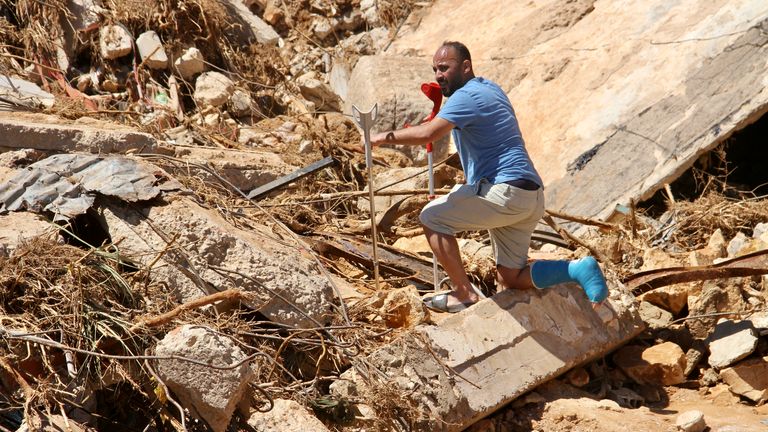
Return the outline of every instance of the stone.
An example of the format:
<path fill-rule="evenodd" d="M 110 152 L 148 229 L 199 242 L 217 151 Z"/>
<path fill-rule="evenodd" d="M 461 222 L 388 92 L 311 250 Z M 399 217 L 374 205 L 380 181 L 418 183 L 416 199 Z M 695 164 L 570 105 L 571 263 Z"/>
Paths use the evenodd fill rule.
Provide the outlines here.
<path fill-rule="evenodd" d="M 716 326 L 714 332 L 709 340 L 708 348 L 710 352 L 708 363 L 713 367 L 717 369 L 722 369 L 748 356 L 754 351 L 757 346 L 758 339 L 749 321 L 736 321 L 721 319 Z"/>
<path fill-rule="evenodd" d="M 105 228 L 113 242 L 121 241 L 121 253 L 143 265 L 153 264 L 151 271 L 155 281 L 165 283 L 170 295 L 182 301 L 188 301 L 210 293 L 211 286 L 217 291 L 236 288 L 253 294 L 254 300 L 245 302 L 245 306 L 260 312 L 272 321 L 292 326 L 317 327 L 327 322 L 334 298 L 332 286 L 315 261 L 301 253 L 299 247 L 288 247 L 266 227 L 258 225 L 247 231 L 236 228 L 216 211 L 203 208 L 191 199 L 177 195 L 161 205 L 128 207 L 123 205 L 107 203 L 98 210 L 103 217 Z M 182 245 L 183 252 L 163 255 L 156 263 L 157 254 L 166 249 L 171 239 L 175 239 L 174 245 Z"/>
<path fill-rule="evenodd" d="M 302 95 L 311 102 L 315 103 L 317 109 L 327 111 L 341 111 L 341 101 L 338 95 L 335 94 L 329 85 L 319 80 L 314 72 L 308 72 L 295 79 L 298 85 Z"/>
<path fill-rule="evenodd" d="M 768 335 L 768 312 L 763 311 L 761 312 L 757 312 L 751 315 L 748 320 L 752 323 L 753 328 L 762 336 Z"/>
<path fill-rule="evenodd" d="M 191 80 L 196 75 L 205 71 L 205 63 L 204 58 L 200 50 L 195 47 L 190 47 L 178 58 L 174 62 L 174 66 L 177 71 L 184 80 Z"/>
<path fill-rule="evenodd" d="M 227 105 L 227 109 L 233 116 L 240 117 L 251 115 L 253 112 L 252 107 L 253 101 L 251 97 L 250 92 L 239 89 L 235 89 L 231 96 Z"/>
<path fill-rule="evenodd" d="M 639 311 L 640 315 L 643 320 L 651 330 L 666 328 L 672 321 L 673 317 L 671 313 L 652 304 L 645 301 L 640 301 Z"/>
<path fill-rule="evenodd" d="M 689 297 L 692 293 L 696 293 L 699 289 L 699 284 L 691 283 L 678 284 L 670 285 L 654 289 L 639 296 L 639 300 L 650 303 L 670 313 L 674 316 L 678 316 L 688 304 Z"/>
<path fill-rule="evenodd" d="M 323 41 L 334 33 L 334 27 L 338 24 L 337 20 L 319 16 L 314 16 L 310 25 L 310 29 L 314 35 L 318 40 Z"/>
<path fill-rule="evenodd" d="M 346 60 L 341 57 L 334 57 L 332 60 L 332 65 L 328 77 L 329 85 L 332 91 L 341 98 L 342 101 L 346 101 L 347 98 L 349 82 L 351 70 Z"/>
<path fill-rule="evenodd" d="M 99 34 L 100 40 L 100 49 L 101 57 L 108 60 L 116 59 L 132 53 L 133 37 L 128 29 L 124 25 L 118 24 L 101 26 Z"/>
<path fill-rule="evenodd" d="M 744 312 L 753 308 L 744 299 L 741 287 L 743 280 L 739 279 L 727 279 L 723 280 L 712 280 L 704 281 L 700 295 L 689 303 L 689 316 L 701 316 L 700 318 L 687 320 L 686 324 L 695 338 L 704 339 L 708 337 L 717 323 L 718 316 L 707 316 L 715 313 L 728 312 Z"/>
<path fill-rule="evenodd" d="M 432 256 L 432 251 L 425 236 L 421 234 L 413 237 L 400 237 L 394 242 L 393 247 L 406 251 L 417 254 L 427 255 Z"/>
<path fill-rule="evenodd" d="M 136 40 L 136 45 L 143 63 L 152 69 L 165 69 L 168 65 L 168 58 L 164 48 L 160 39 L 156 32 L 152 31 L 148 31 L 141 34 Z"/>
<path fill-rule="evenodd" d="M 248 384 L 254 373 L 247 361 L 237 367 L 229 369 L 215 369 L 198 364 L 174 359 L 160 359 L 155 361 L 155 370 L 160 378 L 176 396 L 180 404 L 205 420 L 214 432 L 224 432 L 238 404 L 248 389 Z M 236 364 L 245 359 L 246 355 L 235 341 L 220 333 L 200 326 L 184 325 L 169 332 L 155 347 L 155 356 L 175 356 L 193 359 L 203 363 L 224 367 Z"/>
<path fill-rule="evenodd" d="M 708 368 L 703 371 L 700 378 L 699 382 L 701 386 L 706 387 L 711 387 L 715 386 L 720 382 L 720 378 L 719 374 L 712 369 Z"/>
<path fill-rule="evenodd" d="M 307 410 L 296 402 L 291 400 L 279 399 L 275 399 L 271 410 L 267 412 L 255 412 L 247 420 L 248 425 L 257 431 L 264 432 L 325 432 L 329 431 L 326 426 Z"/>
<path fill-rule="evenodd" d="M 691 410 L 683 413 L 678 416 L 675 423 L 678 429 L 679 430 L 685 432 L 703 432 L 706 430 L 707 426 L 702 412 L 697 410 Z"/>
<path fill-rule="evenodd" d="M 386 296 L 382 305 L 379 310 L 380 315 L 384 318 L 385 325 L 390 328 L 413 327 L 426 321 L 428 315 L 420 296 L 415 286 L 410 285 L 404 288 L 400 288 L 389 291 Z"/>
<path fill-rule="evenodd" d="M 727 257 L 731 258 L 736 257 L 741 255 L 741 251 L 747 247 L 750 241 L 750 240 L 743 232 L 738 232 L 736 236 L 732 238 L 727 247 Z"/>
<path fill-rule="evenodd" d="M 612 318 L 604 319 L 592 308 L 587 299 L 575 284 L 564 284 L 547 290 L 506 290 L 461 312 L 449 315 L 436 326 L 419 325 L 390 344 L 367 356 L 366 360 L 386 374 L 390 382 L 404 377 L 413 387 L 409 397 L 424 415 L 414 421 L 413 429 L 447 432 L 463 430 L 514 399 L 576 366 L 604 355 L 642 331 L 643 324 L 634 308 L 633 300 L 628 295 L 612 297 L 605 306 Z M 365 381 L 353 368 L 331 386 L 331 393 L 338 397 L 353 397 L 364 390 Z"/>
<path fill-rule="evenodd" d="M 679 384 L 685 381 L 686 355 L 679 346 L 671 342 L 665 342 L 646 348 L 636 345 L 632 345 L 624 347 L 614 354 L 613 359 L 617 366 L 631 378 L 640 384 L 658 384 L 667 386 Z"/>
<path fill-rule="evenodd" d="M 760 222 L 754 226 L 753 231 L 752 237 L 758 239 L 756 238 L 760 238 L 766 233 L 768 233 L 768 223 L 766 223 Z"/>
<path fill-rule="evenodd" d="M 694 371 L 704 356 L 704 352 L 702 350 L 695 348 L 690 348 L 686 353 L 686 367 L 683 374 L 687 377 Z"/>
<path fill-rule="evenodd" d="M 764 403 L 768 398 L 768 357 L 764 357 L 745 360 L 731 367 L 726 368 L 720 371 L 720 375 L 722 379 L 729 387 L 732 392 L 745 397 L 760 405 Z"/>
<path fill-rule="evenodd" d="M 197 103 L 204 107 L 210 106 L 217 107 L 224 105 L 235 90 L 233 81 L 226 76 L 218 72 L 206 72 L 197 77 L 195 87 L 194 98 Z"/>
<path fill-rule="evenodd" d="M 245 6 L 241 0 L 224 0 L 222 2 L 229 12 L 237 26 L 232 26 L 240 29 L 238 35 L 241 42 L 248 44 L 255 42 L 263 45 L 272 46 L 277 45 L 280 38 L 272 27 L 257 16 L 252 13 L 249 8 Z"/>

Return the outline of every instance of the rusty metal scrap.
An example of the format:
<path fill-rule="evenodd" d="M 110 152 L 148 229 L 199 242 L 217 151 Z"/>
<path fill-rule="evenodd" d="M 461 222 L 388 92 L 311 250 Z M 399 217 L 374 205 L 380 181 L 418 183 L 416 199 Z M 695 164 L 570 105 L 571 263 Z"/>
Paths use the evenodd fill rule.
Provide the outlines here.
<path fill-rule="evenodd" d="M 641 294 L 663 286 L 681 283 L 696 281 L 751 276 L 768 274 L 768 249 L 766 249 L 708 266 L 674 267 L 651 270 L 637 273 L 626 278 L 623 282 L 635 295 Z"/>

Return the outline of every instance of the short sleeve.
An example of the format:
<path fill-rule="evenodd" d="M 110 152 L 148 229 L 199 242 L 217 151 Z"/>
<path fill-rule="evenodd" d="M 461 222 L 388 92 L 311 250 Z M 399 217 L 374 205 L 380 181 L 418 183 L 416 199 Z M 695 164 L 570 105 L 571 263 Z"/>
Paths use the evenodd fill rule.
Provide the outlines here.
<path fill-rule="evenodd" d="M 476 115 L 477 111 L 476 103 L 469 93 L 460 89 L 451 96 L 439 112 L 437 116 L 450 122 L 460 129 L 464 129 Z"/>

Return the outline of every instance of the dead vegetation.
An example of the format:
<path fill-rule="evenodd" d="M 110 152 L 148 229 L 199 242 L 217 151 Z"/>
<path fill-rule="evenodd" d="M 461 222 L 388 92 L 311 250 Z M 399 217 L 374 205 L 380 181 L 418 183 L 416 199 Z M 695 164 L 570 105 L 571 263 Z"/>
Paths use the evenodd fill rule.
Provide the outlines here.
<path fill-rule="evenodd" d="M 371 407 L 375 415 L 365 419 L 376 430 L 411 430 L 424 415 L 405 391 L 373 372 L 370 384 L 356 401 L 332 397 L 328 387 L 348 368 L 371 370 L 364 357 L 393 340 L 406 328 L 430 320 L 410 308 L 407 295 L 388 297 L 390 291 L 411 285 L 409 278 L 393 271 L 383 276 L 384 292 L 374 292 L 370 264 L 356 256 L 335 256 L 308 249 L 298 236 L 322 233 L 362 235 L 371 227 L 367 213 L 355 203 L 366 184 L 365 164 L 358 150 L 360 136 L 350 119 L 338 113 L 329 113 L 303 96 L 297 77 L 308 72 L 328 73 L 322 55 L 337 51 L 352 59 L 363 53 L 341 42 L 364 32 L 366 21 L 335 27 L 327 34 L 318 31 L 319 22 L 342 21 L 361 4 L 355 0 L 331 2 L 305 0 L 270 2 L 271 23 L 286 45 L 242 44 L 236 37 L 240 29 L 221 2 L 210 0 L 105 1 L 99 25 L 76 30 L 67 72 L 57 65 L 56 37 L 64 37 L 74 18 L 63 1 L 3 0 L 0 19 L 0 72 L 33 80 L 56 96 L 54 106 L 46 111 L 70 119 L 94 117 L 121 122 L 184 145 L 226 149 L 253 150 L 256 146 L 242 138 L 244 129 L 252 129 L 275 141 L 270 148 L 298 167 L 319 156 L 334 156 L 337 165 L 255 202 L 208 165 L 159 154 L 140 154 L 175 177 L 198 203 L 221 214 L 230 224 L 248 231 L 264 224 L 289 247 L 304 251 L 363 292 L 358 297 L 339 301 L 329 324 L 300 329 L 271 322 L 247 305 L 248 295 L 236 290 L 225 290 L 183 305 L 174 300 L 146 267 L 124 260 L 119 244 L 85 245 L 73 239 L 68 245 L 59 238 L 35 238 L 0 261 L 0 334 L 6 343 L 0 351 L 0 428 L 16 428 L 26 422 L 33 429 L 55 414 L 66 418 L 80 408 L 97 430 L 205 430 L 156 375 L 152 365 L 165 360 L 149 353 L 158 340 L 177 326 L 192 324 L 211 328 L 236 340 L 256 373 L 246 395 L 251 407 L 268 411 L 274 399 L 292 399 L 310 408 L 334 430 L 353 430 L 357 404 Z M 575 253 L 538 242 L 534 247 L 567 256 L 597 254 L 615 284 L 640 271 L 683 262 L 679 256 L 706 248 L 717 229 L 727 241 L 740 233 L 751 236 L 754 227 L 765 220 L 766 198 L 732 199 L 711 188 L 696 200 L 670 200 L 664 216 L 644 215 L 640 209 L 618 222 L 602 225 L 583 236 L 563 235 Z M 208 70 L 223 72 L 251 97 L 245 114 L 226 105 L 204 106 L 196 102 L 194 83 L 170 69 L 150 70 L 137 54 L 111 60 L 101 58 L 97 28 L 119 22 L 134 35 L 153 29 L 173 60 L 192 44 L 202 52 Z M 639 342 L 648 347 L 687 330 L 687 323 L 701 315 L 741 318 L 765 309 L 764 286 L 750 277 L 734 281 L 730 291 L 743 302 L 704 303 L 706 287 L 693 285 L 689 299 L 664 325 Z M 622 387 L 641 394 L 646 389 L 620 373 L 617 364 L 589 366 L 590 393 L 603 398 Z M 414 218 L 423 200 L 418 197 L 380 232 L 382 245 L 419 232 Z M 410 0 L 379 1 L 380 23 L 394 30 L 417 5 Z M 278 130 L 289 122 L 300 138 L 315 143 L 310 153 L 299 153 L 291 135 Z M 476 261 L 473 275 L 492 286 L 492 270 Z M 381 172 L 408 158 L 383 154 Z M 710 367 L 689 371 L 687 381 L 703 381 Z M 648 250 L 661 249 L 666 260 L 650 262 Z M 242 412 L 229 430 L 248 430 Z M 504 420 L 516 431 L 532 425 Z M 488 247 L 487 239 L 474 234 L 467 238 Z M 691 341 L 679 343 L 687 351 L 700 349 Z M 715 184 L 727 185 L 727 178 L 712 175 Z M 646 297 L 647 301 L 666 308 L 665 301 Z M 260 1 L 251 8 L 266 17 Z M 400 195 L 423 195 L 423 191 L 401 191 Z M 143 421 L 132 418 L 130 411 L 141 412 Z M 664 402 L 645 395 L 644 403 Z M 169 102 L 177 91 L 176 106 Z M 766 354 L 764 345 L 755 355 Z"/>

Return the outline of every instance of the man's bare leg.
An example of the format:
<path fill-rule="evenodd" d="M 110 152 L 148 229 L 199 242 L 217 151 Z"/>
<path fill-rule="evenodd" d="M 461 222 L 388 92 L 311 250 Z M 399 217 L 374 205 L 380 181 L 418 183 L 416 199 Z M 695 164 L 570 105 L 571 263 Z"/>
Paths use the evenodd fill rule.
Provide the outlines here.
<path fill-rule="evenodd" d="M 448 305 L 452 305 L 460 303 L 474 303 L 481 299 L 472 288 L 471 283 L 465 270 L 461 258 L 458 243 L 454 236 L 437 232 L 423 226 L 425 235 L 434 255 L 441 264 L 451 280 L 453 284 L 454 290 L 453 294 L 449 296 Z"/>
<path fill-rule="evenodd" d="M 497 274 L 498 290 L 500 291 L 506 289 L 530 289 L 534 288 L 530 273 L 530 266 L 527 266 L 521 269 L 514 269 L 499 265 L 496 266 Z"/>

